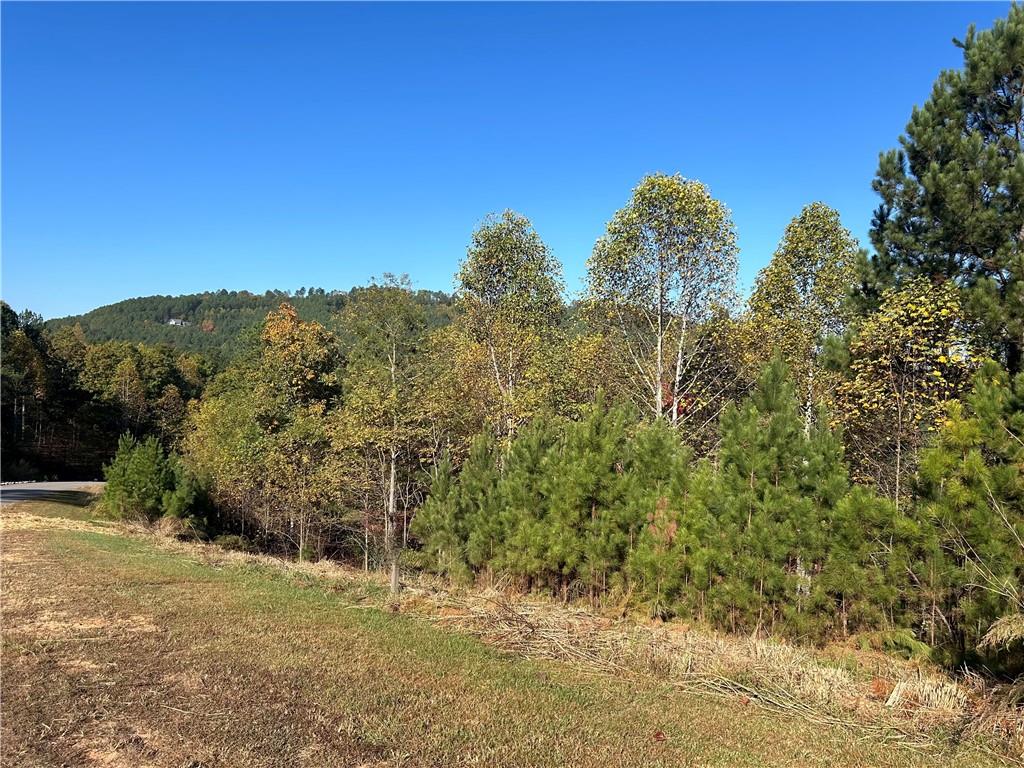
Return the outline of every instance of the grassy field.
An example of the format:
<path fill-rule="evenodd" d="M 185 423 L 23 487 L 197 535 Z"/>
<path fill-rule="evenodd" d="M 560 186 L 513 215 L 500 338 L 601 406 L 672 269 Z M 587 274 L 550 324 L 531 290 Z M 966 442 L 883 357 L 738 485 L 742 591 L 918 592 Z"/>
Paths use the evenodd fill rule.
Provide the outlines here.
<path fill-rule="evenodd" d="M 470 637 L 443 630 L 426 620 L 365 605 L 342 588 L 254 565 L 207 563 L 123 533 L 118 526 L 89 521 L 79 508 L 23 503 L 3 511 L 2 760 L 8 766 L 166 766 L 175 768 L 227 766 L 976 766 L 1001 764 L 970 750 L 921 752 L 865 739 L 840 728 L 813 725 L 733 701 L 681 693 L 652 682 L 629 682 L 505 655 Z"/>

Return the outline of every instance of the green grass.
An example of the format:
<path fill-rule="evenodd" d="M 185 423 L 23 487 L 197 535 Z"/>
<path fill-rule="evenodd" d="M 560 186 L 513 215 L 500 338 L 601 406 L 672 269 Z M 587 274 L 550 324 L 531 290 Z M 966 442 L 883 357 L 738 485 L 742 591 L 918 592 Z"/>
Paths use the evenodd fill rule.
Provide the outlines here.
<path fill-rule="evenodd" d="M 4 743 L 14 765 L 79 764 L 98 754 L 123 760 L 112 764 L 264 766 L 280 765 L 695 766 L 976 766 L 990 764 L 969 751 L 927 754 L 858 738 L 856 734 L 764 712 L 736 701 L 683 694 L 651 682 L 629 682 L 503 655 L 476 639 L 440 629 L 427 620 L 365 606 L 359 594 L 277 570 L 241 564 L 212 566 L 109 531 L 45 529 L 5 531 L 5 694 Z M 35 629 L 43 616 L 58 625 L 46 636 Z"/>

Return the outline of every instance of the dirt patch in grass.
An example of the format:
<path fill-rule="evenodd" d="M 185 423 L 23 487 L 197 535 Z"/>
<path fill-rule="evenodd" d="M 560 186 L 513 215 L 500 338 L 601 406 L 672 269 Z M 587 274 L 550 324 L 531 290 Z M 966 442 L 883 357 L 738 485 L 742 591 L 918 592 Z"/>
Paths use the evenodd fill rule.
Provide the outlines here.
<path fill-rule="evenodd" d="M 654 679 L 587 672 L 560 661 L 520 658 L 419 616 L 406 615 L 417 596 L 396 615 L 382 610 L 384 596 L 375 580 L 323 566 L 283 567 L 271 561 L 125 535 L 87 525 L 11 525 L 3 510 L 3 764 L 14 766 L 463 766 L 940 766 L 999 764 L 993 759 L 965 749 L 927 752 L 901 748 L 831 725 L 761 710 L 737 696 L 722 699 L 678 690 Z M 449 619 L 464 615 L 466 608 L 448 604 Z"/>
<path fill-rule="evenodd" d="M 37 502 L 33 501 L 5 504 L 0 515 L 0 529 L 5 531 L 53 529 L 58 530 L 73 530 L 106 531 L 112 534 L 123 534 L 124 530 L 113 521 L 97 517 L 90 508 L 80 508 L 53 502 Z"/>

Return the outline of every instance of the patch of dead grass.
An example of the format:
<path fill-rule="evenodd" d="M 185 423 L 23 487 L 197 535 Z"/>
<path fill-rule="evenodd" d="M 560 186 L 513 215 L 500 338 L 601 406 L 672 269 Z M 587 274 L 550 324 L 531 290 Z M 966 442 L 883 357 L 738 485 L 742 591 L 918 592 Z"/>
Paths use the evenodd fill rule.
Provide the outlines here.
<path fill-rule="evenodd" d="M 160 768 L 165 764 L 157 759 L 162 751 L 158 744 L 158 736 L 150 732 L 134 727 L 110 724 L 75 742 L 73 749 L 81 758 L 83 765 L 93 768 Z"/>
<path fill-rule="evenodd" d="M 0 535 L 20 530 L 71 530 L 97 532 L 105 532 L 115 535 L 124 532 L 111 521 L 73 519 L 65 517 L 41 515 L 32 513 L 37 503 L 29 501 L 6 504 L 0 507 Z"/>
<path fill-rule="evenodd" d="M 628 620 L 611 621 L 579 608 L 492 591 L 455 594 L 420 589 L 405 605 L 445 626 L 474 635 L 503 650 L 530 658 L 560 661 L 582 668 L 617 675 L 645 675 L 684 690 L 731 696 L 772 710 L 791 712 L 813 723 L 841 725 L 885 738 L 921 745 L 929 743 L 933 729 L 957 727 L 978 705 L 977 693 L 943 675 L 907 666 L 896 680 L 885 684 L 886 697 L 878 698 L 878 682 L 820 660 L 814 651 L 764 639 L 732 636 L 670 624 L 647 625 Z"/>
<path fill-rule="evenodd" d="M 151 618 L 143 615 L 136 615 L 115 617 L 95 616 L 75 616 L 59 611 L 46 611 L 26 620 L 13 620 L 5 629 L 17 636 L 25 636 L 37 640 L 94 639 L 98 637 L 112 637 L 159 631 Z"/>

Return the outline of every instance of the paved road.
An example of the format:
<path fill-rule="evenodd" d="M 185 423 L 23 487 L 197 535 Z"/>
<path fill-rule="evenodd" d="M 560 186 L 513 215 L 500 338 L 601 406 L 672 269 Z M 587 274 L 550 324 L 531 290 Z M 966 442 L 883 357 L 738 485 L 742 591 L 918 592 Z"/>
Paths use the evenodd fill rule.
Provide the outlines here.
<path fill-rule="evenodd" d="M 19 483 L 0 486 L 0 503 L 8 503 L 33 500 L 46 501 L 54 501 L 82 506 L 86 505 L 103 486 L 103 482 L 83 481 L 81 482 L 49 482 Z"/>

